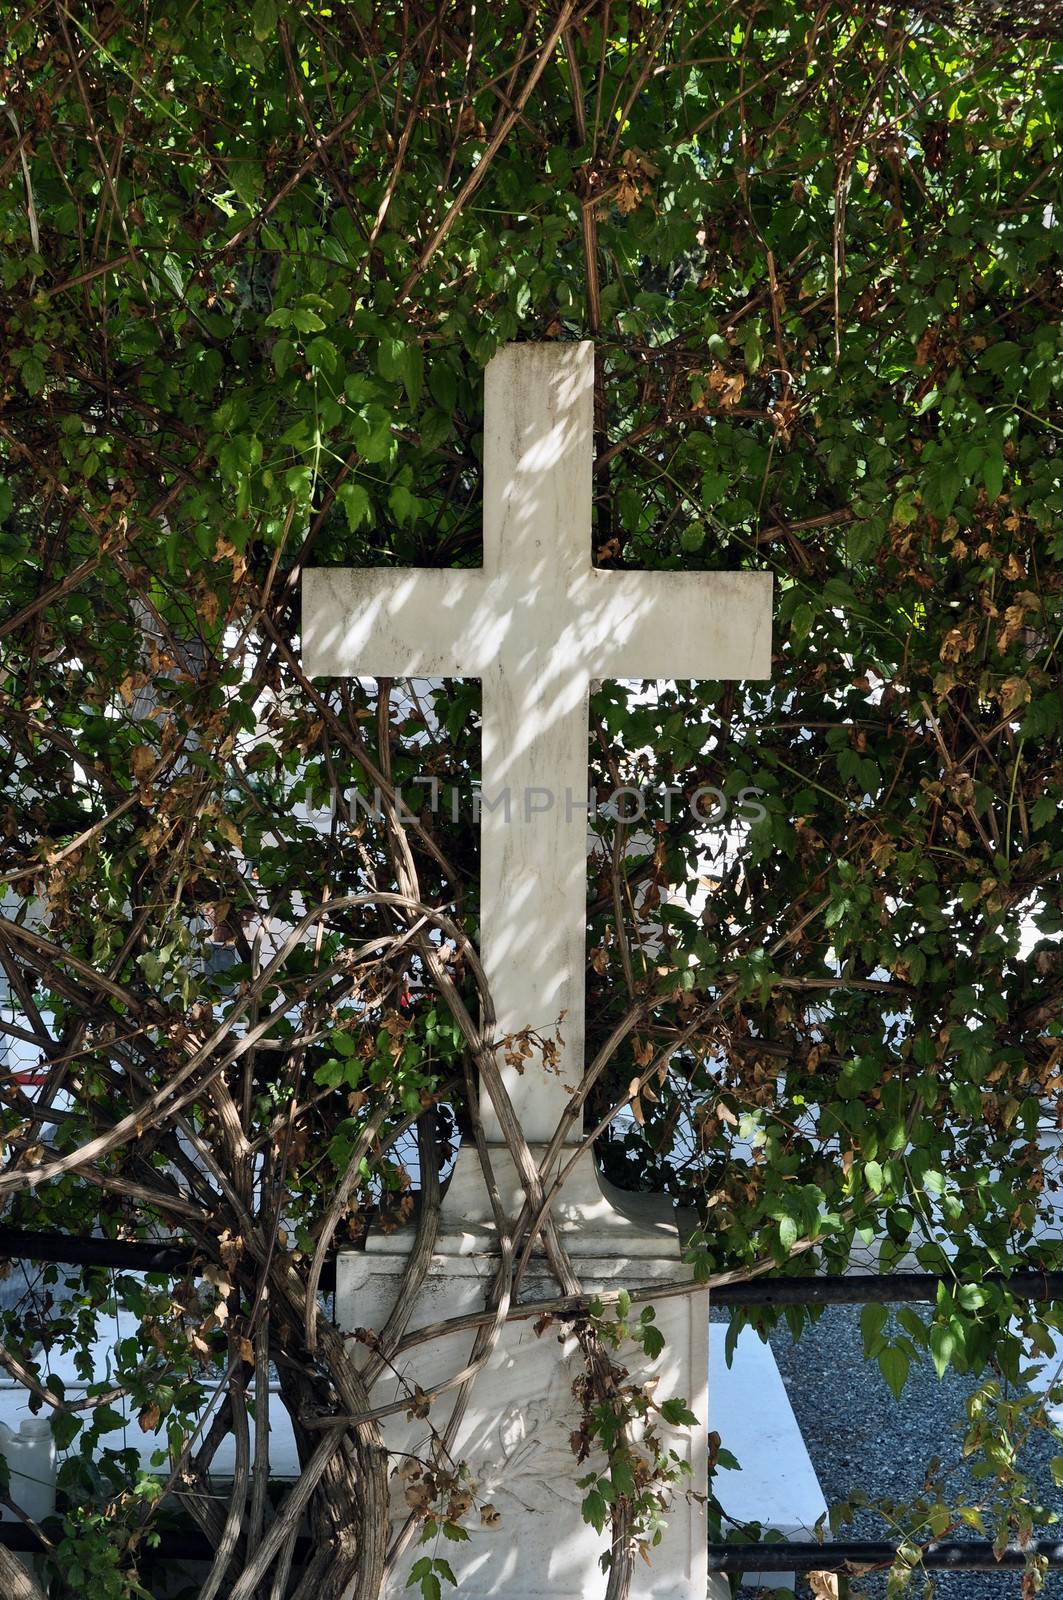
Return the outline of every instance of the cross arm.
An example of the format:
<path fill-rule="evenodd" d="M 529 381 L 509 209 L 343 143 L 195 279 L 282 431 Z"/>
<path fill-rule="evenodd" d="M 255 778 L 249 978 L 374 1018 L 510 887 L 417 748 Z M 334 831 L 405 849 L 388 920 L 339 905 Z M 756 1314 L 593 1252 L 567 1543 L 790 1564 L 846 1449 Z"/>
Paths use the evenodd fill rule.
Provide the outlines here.
<path fill-rule="evenodd" d="M 302 657 L 307 676 L 470 677 L 481 675 L 492 642 L 485 639 L 481 616 L 485 579 L 481 569 L 316 568 L 305 571 L 302 584 Z"/>
<path fill-rule="evenodd" d="M 592 677 L 732 680 L 769 678 L 771 669 L 772 574 L 764 572 L 615 572 L 596 570 L 590 574 L 591 618 L 587 657 Z"/>

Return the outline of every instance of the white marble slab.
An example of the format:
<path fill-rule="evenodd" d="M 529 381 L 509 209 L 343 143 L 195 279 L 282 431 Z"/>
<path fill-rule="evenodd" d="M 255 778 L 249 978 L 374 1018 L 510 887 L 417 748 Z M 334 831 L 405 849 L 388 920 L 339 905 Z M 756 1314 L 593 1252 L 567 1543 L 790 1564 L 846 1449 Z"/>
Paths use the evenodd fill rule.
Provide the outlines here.
<path fill-rule="evenodd" d="M 726 1323 L 712 1322 L 709 1331 L 709 1427 L 720 1434 L 723 1445 L 737 1457 L 741 1471 L 717 1471 L 714 1482 L 715 1494 L 734 1523 L 758 1523 L 781 1534 L 786 1540 L 814 1540 L 817 1521 L 828 1508 L 770 1346 L 763 1344 L 754 1330 L 747 1327 L 740 1333 L 730 1369 L 725 1362 Z M 742 1581 L 746 1587 L 794 1588 L 794 1573 L 746 1573 Z"/>

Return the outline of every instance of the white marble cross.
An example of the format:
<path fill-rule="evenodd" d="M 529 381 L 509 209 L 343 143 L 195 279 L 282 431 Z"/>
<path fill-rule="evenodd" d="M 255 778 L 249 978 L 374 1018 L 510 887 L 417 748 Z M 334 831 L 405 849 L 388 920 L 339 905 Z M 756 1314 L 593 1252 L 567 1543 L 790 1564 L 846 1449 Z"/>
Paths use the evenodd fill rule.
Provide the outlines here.
<path fill-rule="evenodd" d="M 594 346 L 585 342 L 509 345 L 487 367 L 485 400 L 483 566 L 479 569 L 310 569 L 303 575 L 302 656 L 308 676 L 479 677 L 482 681 L 481 956 L 495 1002 L 499 1037 L 532 1027 L 549 1033 L 564 1012 L 561 1074 L 546 1074 L 529 1062 L 522 1076 L 505 1067 L 507 1086 L 530 1143 L 550 1140 L 583 1069 L 585 966 L 589 683 L 592 678 L 740 679 L 770 676 L 772 576 L 759 572 L 620 572 L 594 569 L 591 545 Z M 481 1107 L 488 1139 L 501 1137 L 487 1100 Z"/>

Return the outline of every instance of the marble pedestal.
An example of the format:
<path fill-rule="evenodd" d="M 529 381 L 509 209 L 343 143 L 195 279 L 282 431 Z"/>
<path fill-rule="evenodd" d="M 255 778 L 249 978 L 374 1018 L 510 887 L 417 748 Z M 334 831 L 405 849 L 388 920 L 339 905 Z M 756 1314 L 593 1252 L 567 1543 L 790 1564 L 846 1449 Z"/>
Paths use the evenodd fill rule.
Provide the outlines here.
<path fill-rule="evenodd" d="M 577 1480 L 603 1461 L 594 1457 L 578 1466 L 568 1440 L 581 1421 L 571 1384 L 586 1369 L 575 1338 L 560 1338 L 557 1323 L 538 1335 L 530 1317 L 508 1323 L 487 1368 L 479 1374 L 451 1454 L 471 1469 L 477 1504 L 490 1503 L 499 1515 L 495 1526 L 481 1526 L 477 1509 L 467 1519 L 469 1542 L 437 1541 L 458 1580 L 459 1595 L 524 1600 L 586 1600 L 605 1591 L 600 1557 L 609 1540 L 583 1521 Z M 653 1363 L 634 1345 L 615 1354 L 634 1380 L 656 1378 L 656 1400 L 682 1395 L 700 1420 L 693 1429 L 660 1425 L 661 1435 L 693 1468 L 666 1513 L 668 1525 L 649 1567 L 637 1560 L 631 1595 L 656 1600 L 702 1600 L 726 1589 L 708 1588 L 704 1510 L 694 1495 L 706 1492 L 708 1294 L 697 1291 L 663 1300 L 654 1308 L 666 1347 Z M 683 1276 L 675 1228 L 653 1218 L 637 1196 L 623 1196 L 624 1211 L 605 1197 L 588 1155 L 570 1177 L 555 1215 L 584 1290 L 651 1288 Z M 482 1308 L 498 1264 L 475 1152 L 464 1148 L 445 1199 L 436 1253 L 407 1330 Z M 409 1235 L 371 1237 L 365 1251 L 343 1253 L 338 1260 L 337 1317 L 341 1327 L 379 1329 L 389 1315 L 408 1254 Z M 400 1398 L 417 1384 L 426 1391 L 468 1364 L 475 1334 L 464 1332 L 415 1348 L 377 1379 L 370 1396 L 374 1407 Z M 405 1455 L 427 1456 L 429 1423 L 398 1413 L 382 1424 L 393 1459 L 392 1525 L 397 1532 L 410 1512 L 398 1473 Z M 552 1298 L 560 1292 L 540 1257 L 527 1271 L 520 1299 Z M 414 1546 L 403 1556 L 387 1590 L 388 1597 L 404 1594 L 412 1561 L 431 1550 Z M 519 1208 L 517 1180 L 501 1150 L 495 1163 L 512 1216 Z M 455 1402 L 453 1390 L 434 1400 L 430 1421 L 442 1433 Z M 352 1345 L 353 1357 L 362 1368 L 370 1357 L 364 1346 Z"/>

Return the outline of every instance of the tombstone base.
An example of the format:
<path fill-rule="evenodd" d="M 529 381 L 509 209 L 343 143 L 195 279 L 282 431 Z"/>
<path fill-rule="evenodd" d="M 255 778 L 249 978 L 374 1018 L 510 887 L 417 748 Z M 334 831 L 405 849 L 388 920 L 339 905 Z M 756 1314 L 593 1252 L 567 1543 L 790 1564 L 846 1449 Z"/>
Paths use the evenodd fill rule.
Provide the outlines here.
<path fill-rule="evenodd" d="M 658 1259 L 670 1261 L 669 1282 L 683 1277 L 675 1222 L 664 1196 L 638 1194 L 616 1188 L 598 1174 L 590 1151 L 584 1151 L 573 1166 L 549 1211 L 571 1257 L 598 1256 L 616 1251 L 634 1260 Z M 491 1252 L 495 1247 L 494 1220 L 475 1147 L 463 1143 L 442 1201 L 438 1250 L 443 1255 Z M 503 1209 L 510 1219 L 519 1216 L 525 1193 L 506 1146 L 491 1147 L 491 1165 Z M 394 1244 L 379 1234 L 367 1240 L 368 1252 L 389 1251 Z M 572 1156 L 571 1146 L 565 1148 L 550 1177 L 556 1178 Z M 531 1144 L 531 1155 L 540 1164 L 546 1147 Z"/>
<path fill-rule="evenodd" d="M 468 1465 L 476 1507 L 465 1520 L 469 1541 L 452 1542 L 439 1535 L 430 1546 L 411 1545 L 391 1575 L 385 1595 L 402 1596 L 413 1561 L 425 1554 L 446 1557 L 457 1579 L 457 1593 L 472 1600 L 587 1600 L 606 1591 L 600 1557 L 609 1542 L 582 1519 L 579 1478 L 605 1463 L 597 1454 L 578 1465 L 569 1440 L 581 1421 L 571 1385 L 585 1369 L 578 1342 L 555 1321 L 537 1333 L 533 1317 L 508 1321 L 487 1367 L 476 1378 L 451 1454 Z M 705 1515 L 698 1497 L 706 1492 L 708 1293 L 696 1291 L 661 1300 L 654 1310 L 666 1347 L 652 1363 L 632 1344 L 615 1354 L 634 1382 L 655 1379 L 657 1401 L 681 1395 L 699 1418 L 696 1428 L 672 1428 L 660 1421 L 662 1442 L 692 1467 L 665 1514 L 668 1524 L 648 1566 L 637 1560 L 630 1595 L 638 1600 L 702 1600 L 729 1592 L 725 1583 L 707 1580 Z M 615 1212 L 601 1191 L 589 1153 L 568 1180 L 556 1217 L 585 1291 L 649 1289 L 682 1277 L 675 1228 Z M 444 1203 L 436 1252 L 406 1331 L 482 1309 L 498 1264 L 474 1151 L 464 1150 Z M 381 1329 L 391 1311 L 409 1252 L 409 1233 L 371 1237 L 364 1252 L 343 1252 L 337 1262 L 337 1319 L 341 1327 Z M 430 1391 L 468 1364 L 475 1332 L 463 1331 L 409 1350 L 378 1378 L 370 1395 L 374 1407 L 411 1394 L 413 1384 Z M 437 1394 L 426 1421 L 398 1413 L 381 1424 L 393 1459 L 392 1522 L 396 1533 L 411 1511 L 399 1472 L 405 1459 L 428 1457 L 432 1426 L 442 1433 L 454 1405 L 456 1389 Z M 541 1256 L 532 1260 L 521 1288 L 521 1302 L 552 1298 L 560 1292 Z M 491 1153 L 501 1183 L 506 1162 L 504 1150 Z M 370 1353 L 355 1343 L 354 1358 L 363 1368 Z M 493 1507 L 482 1521 L 481 1506 Z"/>

